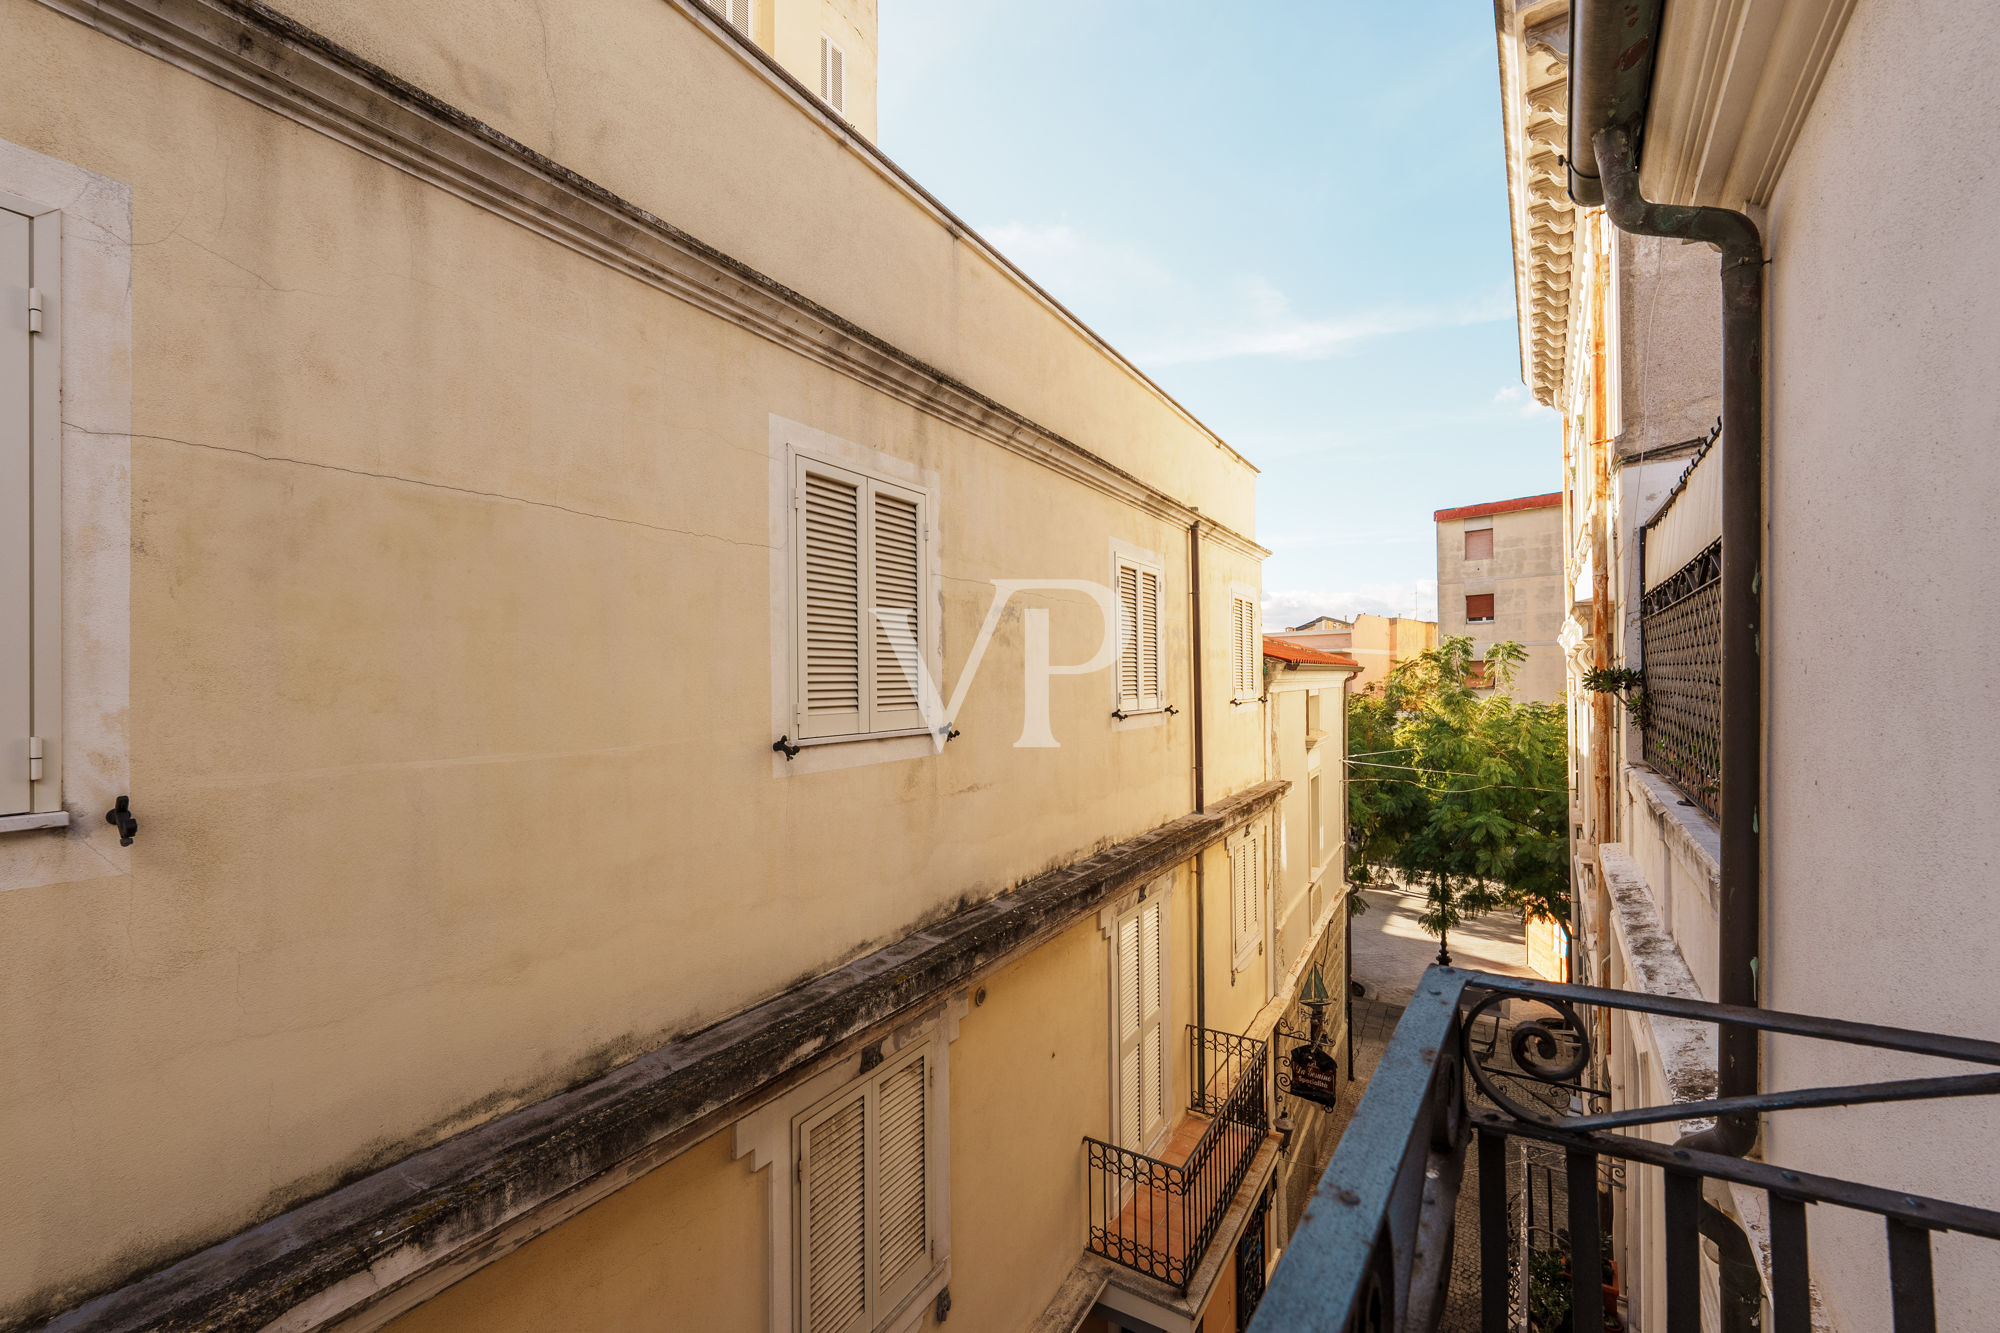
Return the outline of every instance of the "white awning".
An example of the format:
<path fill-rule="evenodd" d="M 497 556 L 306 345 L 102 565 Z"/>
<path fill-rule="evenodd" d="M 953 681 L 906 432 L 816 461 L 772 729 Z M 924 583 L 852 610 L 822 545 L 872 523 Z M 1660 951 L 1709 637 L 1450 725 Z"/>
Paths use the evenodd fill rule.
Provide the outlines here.
<path fill-rule="evenodd" d="M 1651 591 L 1721 537 L 1722 509 L 1721 441 L 1697 458 L 1678 489 L 1645 534 L 1644 590 Z"/>

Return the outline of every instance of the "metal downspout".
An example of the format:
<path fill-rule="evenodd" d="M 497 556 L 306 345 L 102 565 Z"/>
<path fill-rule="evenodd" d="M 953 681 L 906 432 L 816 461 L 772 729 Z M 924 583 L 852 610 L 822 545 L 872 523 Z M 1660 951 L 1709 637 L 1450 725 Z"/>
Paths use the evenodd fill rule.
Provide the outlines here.
<path fill-rule="evenodd" d="M 1705 242 L 1722 250 L 1723 360 L 1722 678 L 1719 1002 L 1752 1006 L 1759 1004 L 1761 724 L 1760 635 L 1763 502 L 1762 448 L 1764 257 L 1761 236 L 1753 219 L 1728 209 L 1658 204 L 1642 198 L 1638 177 L 1638 143 L 1647 110 L 1661 0 L 1571 0 L 1570 177 L 1573 198 L 1582 205 L 1602 202 L 1615 225 L 1629 233 Z M 1755 1094 L 1760 1080 L 1757 1033 L 1723 1026 L 1720 1036 L 1719 1092 L 1722 1097 Z M 1755 1117 L 1729 1117 L 1689 1140 L 1694 1147 L 1740 1155 L 1756 1142 Z"/>
<path fill-rule="evenodd" d="M 1189 529 L 1192 752 L 1194 809 L 1197 814 L 1205 812 L 1204 702 L 1200 540 L 1202 526 L 1198 520 L 1191 523 Z M 1205 866 L 1206 852 L 1205 848 L 1194 857 L 1195 929 L 1195 1025 L 1198 1031 L 1205 1031 L 1205 959 L 1206 943 L 1205 920 Z"/>

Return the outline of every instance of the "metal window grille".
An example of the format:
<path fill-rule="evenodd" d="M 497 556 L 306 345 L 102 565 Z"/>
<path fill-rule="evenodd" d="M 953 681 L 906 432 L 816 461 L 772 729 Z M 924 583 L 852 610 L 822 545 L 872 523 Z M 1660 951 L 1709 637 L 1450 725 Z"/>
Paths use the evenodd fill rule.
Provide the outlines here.
<path fill-rule="evenodd" d="M 1644 669 L 1644 754 L 1648 763 L 1712 818 L 1718 817 L 1721 770 L 1721 543 L 1719 539 L 1642 597 L 1641 634 Z"/>

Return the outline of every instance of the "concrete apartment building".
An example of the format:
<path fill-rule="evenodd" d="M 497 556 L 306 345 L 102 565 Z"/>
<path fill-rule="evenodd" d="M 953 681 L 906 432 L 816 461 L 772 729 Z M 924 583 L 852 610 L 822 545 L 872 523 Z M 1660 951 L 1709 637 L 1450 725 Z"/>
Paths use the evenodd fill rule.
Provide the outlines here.
<path fill-rule="evenodd" d="M 1510 691 L 1517 698 L 1549 702 L 1561 700 L 1566 686 L 1559 636 L 1567 613 L 1563 547 L 1563 498 L 1560 492 L 1439 510 L 1435 512 L 1440 635 L 1470 637 L 1480 654 L 1497 642 L 1518 642 L 1528 651 Z"/>
<path fill-rule="evenodd" d="M 0 0 L 11 78 L 0 83 L 0 541 L 0 1139 L 0 1328 L 810 1330 L 1233 1327 L 1304 1203 L 1274 1068 L 1298 1050 L 1314 985 L 1342 994 L 1340 693 L 1352 665 L 1262 651 L 1254 469 L 874 149 L 874 5 L 647 0 L 530 17 L 505 4 Z"/>
<path fill-rule="evenodd" d="M 1285 643 L 1353 657 L 1359 668 L 1351 688 L 1359 691 L 1385 678 L 1396 664 L 1416 657 L 1437 645 L 1438 624 L 1409 617 L 1386 617 L 1364 612 L 1347 621 L 1327 615 L 1272 636 Z"/>

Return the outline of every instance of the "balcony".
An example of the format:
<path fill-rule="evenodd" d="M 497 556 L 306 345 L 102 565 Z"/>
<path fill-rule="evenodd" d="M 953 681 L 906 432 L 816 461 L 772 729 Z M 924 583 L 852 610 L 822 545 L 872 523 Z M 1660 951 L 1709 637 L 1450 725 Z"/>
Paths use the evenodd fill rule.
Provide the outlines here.
<path fill-rule="evenodd" d="M 1721 459 L 1713 436 L 1690 463 L 1658 511 L 1638 529 L 1642 579 L 1640 626 L 1644 687 L 1633 711 L 1642 728 L 1645 759 L 1711 818 L 1718 818 L 1721 771 Z"/>
<path fill-rule="evenodd" d="M 1457 1198 L 1469 1143 L 1477 1141 L 1477 1304 L 1485 1333 L 1521 1328 L 1523 1294 L 1513 1289 L 1506 1145 L 1517 1138 L 1556 1148 L 1566 1180 L 1567 1298 L 1572 1333 L 1619 1327 L 1606 1318 L 1608 1274 L 1600 1264 L 1600 1164 L 1655 1204 L 1642 1222 L 1657 1242 L 1659 1320 L 1646 1328 L 1689 1333 L 1703 1328 L 1704 1239 L 1718 1244 L 1721 1328 L 1807 1333 L 1813 1328 L 1807 1204 L 1876 1216 L 1885 1227 L 1889 1301 L 1895 1333 L 1931 1333 L 1938 1325 L 1932 1274 L 1932 1236 L 1950 1232 L 2000 1241 L 2000 1213 L 1616 1131 L 1810 1109 L 2000 1093 L 2000 1043 L 1625 991 L 1539 982 L 1433 967 L 1405 1012 L 1250 1326 L 1251 1333 L 1312 1329 L 1372 1333 L 1426 1333 L 1439 1327 L 1453 1268 Z M 1981 1072 L 1587 1112 L 1603 1095 L 1576 1080 L 1593 1066 L 1593 1037 L 1611 1010 L 1837 1043 L 1988 1067 Z M 1755 1204 L 1766 1218 L 1764 1257 L 1753 1254 L 1739 1227 L 1704 1199 L 1710 1181 Z M 1513 1027 L 1508 1069 L 1468 1036 L 1503 1001 L 1534 1014 Z"/>
<path fill-rule="evenodd" d="M 1169 1138 L 1162 1157 L 1154 1157 L 1093 1138 L 1086 1138 L 1090 1252 L 1186 1293 L 1269 1133 L 1266 1043 L 1234 1035 L 1189 1027 L 1191 1106 Z"/>

